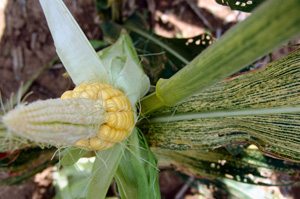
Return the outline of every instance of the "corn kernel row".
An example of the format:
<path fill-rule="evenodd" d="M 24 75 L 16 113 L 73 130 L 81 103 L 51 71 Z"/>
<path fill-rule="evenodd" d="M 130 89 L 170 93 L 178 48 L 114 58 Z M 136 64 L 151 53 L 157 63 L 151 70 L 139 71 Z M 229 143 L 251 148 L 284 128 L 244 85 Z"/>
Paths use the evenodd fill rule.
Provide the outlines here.
<path fill-rule="evenodd" d="M 105 114 L 105 123 L 100 126 L 97 133 L 94 137 L 86 139 L 82 139 L 76 142 L 75 145 L 81 148 L 88 150 L 104 150 L 114 146 L 115 143 L 120 142 L 126 138 L 130 133 L 135 123 L 132 108 L 130 103 L 126 96 L 122 92 L 107 84 L 102 83 L 98 83 L 88 84 L 85 83 L 80 85 L 71 91 L 66 91 L 61 97 L 62 99 L 79 98 L 100 100 L 104 108 L 106 109 Z"/>

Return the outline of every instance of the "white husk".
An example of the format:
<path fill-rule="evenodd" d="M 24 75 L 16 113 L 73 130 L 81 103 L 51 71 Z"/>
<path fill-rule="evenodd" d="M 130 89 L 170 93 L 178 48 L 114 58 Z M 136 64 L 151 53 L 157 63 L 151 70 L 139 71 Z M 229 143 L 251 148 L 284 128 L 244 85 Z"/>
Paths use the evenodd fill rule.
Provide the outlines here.
<path fill-rule="evenodd" d="M 56 50 L 60 58 L 72 79 L 75 84 L 78 85 L 84 83 L 90 83 L 91 81 L 95 82 L 110 83 L 110 81 L 106 70 L 96 53 L 87 39 L 77 23 L 69 11 L 61 0 L 39 0 L 42 7 L 55 44 Z"/>

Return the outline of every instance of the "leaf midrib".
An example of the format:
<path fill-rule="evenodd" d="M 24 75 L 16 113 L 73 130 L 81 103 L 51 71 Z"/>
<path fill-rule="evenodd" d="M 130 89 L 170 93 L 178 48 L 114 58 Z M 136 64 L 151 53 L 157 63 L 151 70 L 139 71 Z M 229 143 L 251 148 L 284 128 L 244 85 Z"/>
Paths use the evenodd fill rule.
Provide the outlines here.
<path fill-rule="evenodd" d="M 286 107 L 266 108 L 254 109 L 232 110 L 219 111 L 207 112 L 187 113 L 183 113 L 171 115 L 158 116 L 148 119 L 153 123 L 157 123 L 170 122 L 186 120 L 200 119 L 211 118 L 232 117 L 239 116 L 262 115 L 284 114 L 289 113 L 299 113 L 300 111 L 300 106 L 296 106 L 292 107 Z"/>

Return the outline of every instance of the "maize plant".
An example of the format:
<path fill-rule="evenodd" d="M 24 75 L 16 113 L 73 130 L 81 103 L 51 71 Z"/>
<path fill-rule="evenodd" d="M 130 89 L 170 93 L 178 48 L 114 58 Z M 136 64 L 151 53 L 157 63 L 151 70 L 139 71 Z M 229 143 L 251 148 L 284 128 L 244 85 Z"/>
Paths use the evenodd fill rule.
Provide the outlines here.
<path fill-rule="evenodd" d="M 274 173 L 282 173 L 298 177 L 300 156 L 299 123 L 300 101 L 299 97 L 300 51 L 297 50 L 284 58 L 272 63 L 265 69 L 230 78 L 229 77 L 291 39 L 300 34 L 300 2 L 296 0 L 286 0 L 283 4 L 281 0 L 257 1 L 217 1 L 233 8 L 248 11 L 254 10 L 249 18 L 232 28 L 217 41 L 211 44 L 209 35 L 199 37 L 208 44 L 205 50 L 194 58 L 188 53 L 179 53 L 180 49 L 173 48 L 164 40 L 148 34 L 146 30 L 135 25 L 135 21 L 130 17 L 121 25 L 108 20 L 101 25 L 106 35 L 116 39 L 115 43 L 99 52 L 95 51 L 66 7 L 61 0 L 40 0 L 59 57 L 71 78 L 76 86 L 74 90 L 64 92 L 60 98 L 34 102 L 29 104 L 18 103 L 13 110 L 7 111 L 7 107 L 2 102 L 3 114 L 1 118 L 1 152 L 12 152 L 35 146 L 46 148 L 56 147 L 61 154 L 59 164 L 69 168 L 84 156 L 94 156 L 92 167 L 88 167 L 87 178 L 80 174 L 71 181 L 62 175 L 57 178 L 64 183 L 58 183 L 58 198 L 104 198 L 113 179 L 115 179 L 119 198 L 160 198 L 158 182 L 158 166 L 170 166 L 184 173 L 194 177 L 206 176 L 212 178 L 220 177 L 257 185 L 296 185 L 291 181 L 285 182 L 269 177 Z M 185 66 L 169 79 L 159 79 L 155 87 L 155 91 L 147 95 L 150 88 L 150 79 L 144 72 L 131 38 L 142 37 L 149 39 L 166 51 L 167 55 L 174 58 L 175 62 Z M 99 9 L 103 12 L 112 5 L 113 1 L 104 3 L 97 0 Z M 239 153 L 230 148 L 242 142 Z M 76 167 L 84 167 L 85 163 L 79 162 Z M 62 169 L 61 173 L 68 172 Z"/>

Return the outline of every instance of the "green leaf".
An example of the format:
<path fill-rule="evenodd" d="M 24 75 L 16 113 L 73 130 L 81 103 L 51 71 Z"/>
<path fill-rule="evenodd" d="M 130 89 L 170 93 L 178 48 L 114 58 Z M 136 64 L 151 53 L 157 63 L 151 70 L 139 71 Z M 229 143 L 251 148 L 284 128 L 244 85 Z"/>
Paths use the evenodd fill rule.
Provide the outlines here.
<path fill-rule="evenodd" d="M 258 7 L 261 3 L 265 1 L 266 0 L 214 0 L 218 3 L 222 5 L 228 6 L 233 10 L 237 10 L 247 12 L 251 12 L 254 8 Z"/>
<path fill-rule="evenodd" d="M 118 38 L 121 31 L 124 27 L 129 32 L 137 51 L 142 59 L 142 64 L 145 69 L 152 79 L 152 83 L 156 83 L 159 77 L 168 78 L 170 77 L 183 67 L 214 41 L 209 34 L 202 34 L 195 37 L 178 39 L 179 38 L 166 38 L 150 32 L 148 24 L 140 14 L 135 13 L 129 17 L 123 25 L 110 22 L 100 24 L 106 38 L 114 42 Z"/>
<path fill-rule="evenodd" d="M 97 49 L 105 47 L 109 45 L 106 41 L 96 40 L 89 40 L 89 41 L 94 49 Z"/>
<path fill-rule="evenodd" d="M 294 161 L 300 161 L 300 104 L 299 97 L 300 85 L 299 81 L 300 75 L 300 49 L 284 58 L 271 64 L 263 70 L 242 75 L 219 83 L 206 89 L 200 93 L 194 96 L 175 108 L 166 108 L 156 112 L 148 119 L 149 123 L 145 121 L 139 125 L 143 132 L 147 134 L 148 141 L 154 146 L 172 150 L 204 150 L 234 143 L 248 142 L 257 145 L 261 150 L 270 155 L 277 156 Z"/>
<path fill-rule="evenodd" d="M 154 148 L 152 149 L 158 157 L 160 166 L 172 166 L 177 170 L 190 176 L 199 177 L 203 176 L 215 178 L 221 177 L 245 183 L 259 185 L 275 186 L 297 185 L 299 182 L 299 178 L 296 174 L 300 171 L 297 163 L 292 163 L 286 164 L 285 161 L 265 156 L 256 148 L 250 147 L 237 156 L 233 156 L 223 148 L 216 149 L 212 151 L 203 152 L 183 151 L 173 151 Z M 295 176 L 295 179 L 286 176 Z M 270 179 L 270 175 L 274 176 L 274 178 Z M 282 178 L 279 178 L 280 174 Z"/>
<path fill-rule="evenodd" d="M 300 33 L 300 16 L 298 12 L 300 8 L 300 2 L 297 0 L 288 0 L 283 4 L 281 0 L 268 1 L 253 12 L 251 16 L 228 31 L 216 42 L 199 55 L 185 67 L 178 72 L 168 80 L 161 79 L 156 86 L 156 93 L 146 97 L 141 101 L 142 113 L 146 114 L 164 106 L 175 106 L 189 97 L 237 72 L 238 71 L 261 57 Z"/>
<path fill-rule="evenodd" d="M 120 194 L 122 198 L 153 199 L 160 198 L 160 194 L 158 181 L 158 177 L 157 160 L 155 156 L 151 151 L 144 136 L 135 129 L 130 137 L 122 159 L 118 168 L 116 175 L 116 180 Z"/>
<path fill-rule="evenodd" d="M 63 166 L 70 166 L 76 163 L 81 157 L 85 155 L 88 151 L 82 150 L 84 149 L 74 148 L 76 149 L 72 148 L 68 148 L 63 151 L 63 158 L 61 159 L 59 163 Z"/>
<path fill-rule="evenodd" d="M 122 1 L 120 0 L 95 0 L 95 2 L 97 10 L 103 21 L 109 21 L 114 20 L 112 21 L 117 21 L 121 20 L 122 12 Z"/>
<path fill-rule="evenodd" d="M 97 9 L 106 9 L 110 8 L 112 4 L 115 0 L 96 0 L 96 3 Z"/>
<path fill-rule="evenodd" d="M 92 174 L 91 172 L 92 178 L 89 184 L 87 196 L 87 199 L 104 199 L 114 176 L 115 176 L 120 161 L 122 157 L 122 149 L 121 145 L 117 144 L 115 146 L 109 149 L 105 150 L 97 151 L 97 154 L 96 159 L 93 165 Z"/>
<path fill-rule="evenodd" d="M 161 36 L 152 34 L 146 31 L 140 29 L 136 26 L 130 25 L 132 26 L 126 26 L 131 32 L 131 36 L 135 42 L 135 46 L 139 52 L 141 57 L 143 61 L 142 63 L 146 70 L 150 72 L 150 74 L 153 78 L 156 84 L 158 77 L 165 78 L 169 78 L 186 65 L 190 61 L 199 54 L 214 41 L 209 34 L 202 34 L 194 37 L 188 38 L 176 39 L 178 38 L 165 38 Z"/>

